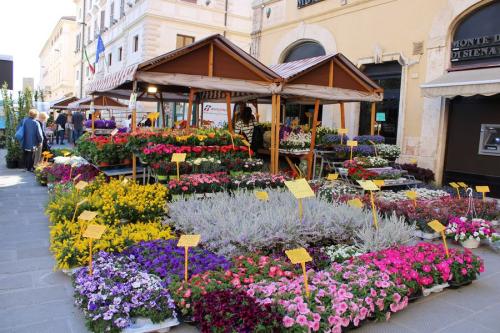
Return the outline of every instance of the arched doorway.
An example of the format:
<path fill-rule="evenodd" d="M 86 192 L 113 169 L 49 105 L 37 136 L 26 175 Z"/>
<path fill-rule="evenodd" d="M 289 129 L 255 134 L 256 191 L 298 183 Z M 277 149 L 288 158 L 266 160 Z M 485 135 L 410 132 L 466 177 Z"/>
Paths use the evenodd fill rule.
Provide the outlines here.
<path fill-rule="evenodd" d="M 326 54 L 325 48 L 318 42 L 311 40 L 306 40 L 295 43 L 285 51 L 284 55 L 282 58 L 284 63 L 296 61 L 309 58 L 321 56 Z M 311 124 L 312 120 L 312 115 L 314 111 L 314 105 L 306 104 L 307 105 L 297 104 L 286 104 L 284 109 L 285 111 L 283 120 L 285 124 L 289 124 L 294 119 L 298 119 L 300 124 Z M 322 113 L 323 107 L 321 104 L 320 107 L 318 117 L 318 121 L 322 121 Z"/>

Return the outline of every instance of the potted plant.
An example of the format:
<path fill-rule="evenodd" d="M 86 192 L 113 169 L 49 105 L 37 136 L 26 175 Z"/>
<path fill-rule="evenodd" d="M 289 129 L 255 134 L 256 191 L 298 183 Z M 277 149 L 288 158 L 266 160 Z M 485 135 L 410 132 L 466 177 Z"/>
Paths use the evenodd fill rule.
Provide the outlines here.
<path fill-rule="evenodd" d="M 494 230 L 490 222 L 482 219 L 475 218 L 469 219 L 466 217 L 452 217 L 449 222 L 445 231 L 445 232 L 449 238 L 453 238 L 455 241 L 460 242 L 463 247 L 471 249 L 479 247 L 481 239 L 490 239 L 494 231 Z"/>

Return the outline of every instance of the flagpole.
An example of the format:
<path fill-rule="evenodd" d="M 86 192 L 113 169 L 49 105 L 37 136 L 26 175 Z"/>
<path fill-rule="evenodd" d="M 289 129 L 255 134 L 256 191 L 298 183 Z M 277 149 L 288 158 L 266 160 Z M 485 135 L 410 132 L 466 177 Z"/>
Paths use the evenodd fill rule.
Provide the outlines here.
<path fill-rule="evenodd" d="M 86 11 L 87 3 L 86 5 L 86 0 L 83 0 L 83 13 L 81 25 L 82 25 L 82 29 L 80 42 L 81 52 L 80 75 L 80 98 L 83 98 L 83 78 L 84 60 L 85 30 L 86 22 L 85 24 Z"/>

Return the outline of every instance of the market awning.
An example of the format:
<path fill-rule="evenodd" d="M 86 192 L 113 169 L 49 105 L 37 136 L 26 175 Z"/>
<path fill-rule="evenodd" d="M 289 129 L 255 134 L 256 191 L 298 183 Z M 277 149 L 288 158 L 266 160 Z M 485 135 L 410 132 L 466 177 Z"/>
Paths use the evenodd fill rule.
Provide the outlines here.
<path fill-rule="evenodd" d="M 112 98 L 104 96 L 97 96 L 95 97 L 87 97 L 73 102 L 68 105 L 68 109 L 77 110 L 75 109 L 87 110 L 92 108 L 96 110 L 110 109 L 115 110 L 127 110 L 128 106 Z"/>
<path fill-rule="evenodd" d="M 465 97 L 477 95 L 491 96 L 500 93 L 500 67 L 495 68 L 488 68 L 449 72 L 432 81 L 421 85 L 422 90 L 424 97 L 439 97 L 452 98 L 458 96 L 463 96 Z"/>
<path fill-rule="evenodd" d="M 61 98 L 50 102 L 50 108 L 53 109 L 67 109 L 69 104 L 77 100 L 78 100 L 78 98 L 74 96 L 65 96 Z"/>
<path fill-rule="evenodd" d="M 341 53 L 337 53 L 316 57 L 303 59 L 286 63 L 277 64 L 269 67 L 275 72 L 284 79 L 284 85 L 280 94 L 290 102 L 305 103 L 313 104 L 315 99 L 319 99 L 323 104 L 343 102 L 357 102 L 361 101 L 374 102 L 383 100 L 383 91 L 380 87 L 364 74 Z"/>

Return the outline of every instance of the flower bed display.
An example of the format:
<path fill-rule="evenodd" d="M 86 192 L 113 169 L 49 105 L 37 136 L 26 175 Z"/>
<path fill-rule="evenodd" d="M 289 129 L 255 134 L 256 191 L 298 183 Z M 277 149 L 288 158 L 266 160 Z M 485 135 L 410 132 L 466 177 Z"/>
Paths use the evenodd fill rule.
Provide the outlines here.
<path fill-rule="evenodd" d="M 427 201 L 437 199 L 444 197 L 449 197 L 449 193 L 445 191 L 439 190 L 435 190 L 424 188 L 415 188 L 410 191 L 416 192 L 417 196 L 417 201 Z M 380 191 L 376 193 L 376 198 L 380 200 L 384 200 L 389 202 L 404 201 L 409 200 L 407 193 L 409 190 L 403 190 L 395 192 L 391 191 Z"/>
<path fill-rule="evenodd" d="M 231 189 L 244 189 L 248 190 L 261 189 L 265 189 L 269 188 L 274 189 L 279 188 L 283 188 L 285 181 L 289 180 L 288 176 L 277 174 L 279 175 L 275 175 L 268 173 L 261 172 L 257 172 L 251 174 L 234 177 L 231 178 L 231 184 L 230 182 Z"/>
<path fill-rule="evenodd" d="M 418 180 L 428 183 L 432 182 L 435 180 L 435 176 L 433 170 L 418 167 L 416 164 L 399 164 L 399 167 L 404 170 L 408 171 L 408 174 L 413 176 Z"/>
<path fill-rule="evenodd" d="M 130 163 L 132 152 L 127 144 L 128 140 L 128 134 L 124 133 L 120 133 L 114 136 L 91 136 L 88 134 L 83 135 L 77 142 L 77 151 L 82 156 L 93 163 L 102 167 L 113 165 L 126 164 Z"/>
<path fill-rule="evenodd" d="M 210 200 L 197 200 L 193 199 L 177 201 L 171 204 L 169 213 L 170 217 L 168 222 L 178 230 L 188 234 L 202 234 L 207 248 L 222 255 L 233 255 L 251 252 L 258 250 L 279 252 L 284 248 L 299 246 L 338 243 L 358 239 L 355 234 L 365 226 L 371 230 L 373 224 L 371 211 L 356 209 L 344 204 L 334 204 L 315 198 L 303 199 L 303 217 L 302 222 L 299 217 L 297 201 L 290 193 L 277 190 L 268 190 L 269 200 L 265 202 L 257 199 L 252 192 L 236 192 L 232 195 L 225 193 L 218 193 Z M 402 236 L 406 242 L 415 228 L 409 226 L 402 220 L 393 216 L 384 219 L 380 218 L 379 224 L 403 231 L 393 234 Z M 388 236 L 380 239 L 389 239 L 392 243 L 395 239 Z M 395 231 L 391 229 L 384 232 Z"/>
<path fill-rule="evenodd" d="M 182 175 L 179 180 L 175 179 L 169 181 L 167 185 L 170 195 L 182 195 L 184 196 L 196 193 L 200 194 L 207 193 L 223 192 L 230 180 L 225 172 L 218 172 L 220 173 L 208 174 L 202 174 Z"/>
<path fill-rule="evenodd" d="M 359 260 L 367 265 L 375 265 L 378 269 L 391 275 L 396 282 L 405 284 L 413 294 L 418 294 L 422 288 L 428 288 L 451 281 L 462 282 L 466 277 L 472 279 L 476 279 L 478 274 L 484 271 L 483 263 L 480 258 L 474 255 L 469 251 L 462 251 L 455 249 L 449 248 L 450 258 L 446 258 L 446 254 L 443 246 L 426 243 L 420 243 L 415 246 L 403 246 L 389 249 L 373 253 L 368 253 L 360 256 L 355 260 Z"/>
<path fill-rule="evenodd" d="M 96 257 L 93 264 L 93 272 L 91 276 L 86 267 L 77 271 L 74 277 L 75 303 L 83 312 L 89 329 L 93 332 L 120 332 L 131 325 L 133 318 L 141 317 L 150 319 L 154 323 L 159 323 L 171 318 L 175 318 L 175 303 L 159 277 L 144 272 L 134 263 L 124 259 L 101 251 Z"/>

